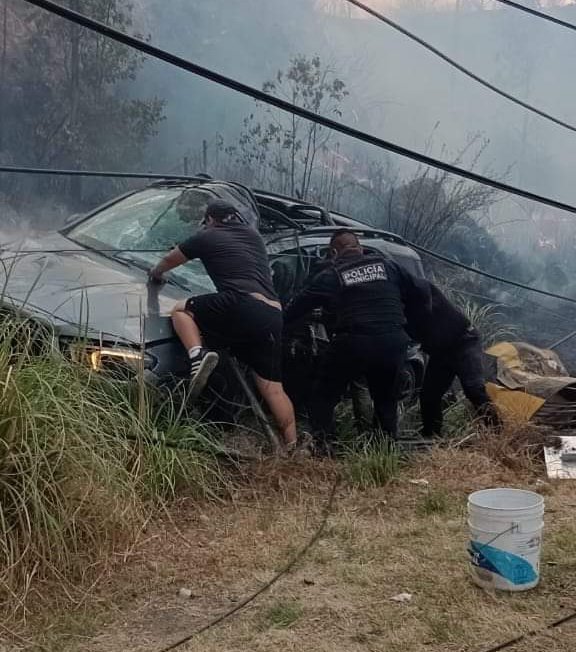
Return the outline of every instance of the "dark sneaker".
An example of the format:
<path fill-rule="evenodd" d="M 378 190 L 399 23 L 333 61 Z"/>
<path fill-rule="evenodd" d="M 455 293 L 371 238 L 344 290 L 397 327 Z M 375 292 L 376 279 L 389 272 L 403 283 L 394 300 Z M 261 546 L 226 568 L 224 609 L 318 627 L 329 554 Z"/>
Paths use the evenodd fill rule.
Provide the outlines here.
<path fill-rule="evenodd" d="M 199 396 L 203 390 L 211 374 L 219 363 L 219 355 L 215 352 L 205 349 L 201 349 L 197 355 L 190 359 L 190 377 L 189 394 L 190 398 L 195 398 Z"/>

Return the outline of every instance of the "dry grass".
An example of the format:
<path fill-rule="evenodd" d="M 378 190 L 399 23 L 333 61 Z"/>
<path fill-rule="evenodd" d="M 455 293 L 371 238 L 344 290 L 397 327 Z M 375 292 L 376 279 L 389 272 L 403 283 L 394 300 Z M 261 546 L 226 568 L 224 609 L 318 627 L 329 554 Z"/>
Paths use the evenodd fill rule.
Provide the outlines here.
<path fill-rule="evenodd" d="M 246 609 L 181 649 L 202 652 L 253 650 L 259 652 L 283 650 L 323 651 L 442 652 L 482 652 L 494 644 L 540 627 L 566 613 L 576 602 L 576 530 L 572 513 L 576 504 L 576 487 L 567 482 L 538 485 L 540 474 L 521 465 L 514 469 L 477 448 L 465 450 L 436 450 L 413 461 L 397 479 L 385 486 L 362 490 L 345 485 L 339 489 L 335 510 L 323 538 L 293 572 Z M 53 629 L 53 635 L 42 640 L 55 650 L 98 652 L 156 650 L 199 627 L 227 609 L 270 578 L 310 536 L 317 525 L 336 469 L 331 463 L 272 461 L 249 468 L 231 503 L 203 505 L 191 500 L 181 500 L 171 517 L 179 531 L 168 520 L 150 529 L 128 557 L 125 572 L 105 578 L 97 591 L 99 634 L 91 641 L 77 636 L 86 634 L 87 616 L 94 627 L 94 601 L 75 615 L 77 637 L 65 638 L 63 624 Z M 471 490 L 504 485 L 546 488 L 547 511 L 542 585 L 523 594 L 486 594 L 474 586 L 467 576 L 465 497 Z M 576 650 L 576 622 L 512 648 L 511 652 Z M 414 594 L 410 603 L 399 604 L 389 599 L 402 591 Z M 189 587 L 195 596 L 188 601 L 177 597 L 179 587 Z M 430 485 L 410 483 L 425 478 Z"/>

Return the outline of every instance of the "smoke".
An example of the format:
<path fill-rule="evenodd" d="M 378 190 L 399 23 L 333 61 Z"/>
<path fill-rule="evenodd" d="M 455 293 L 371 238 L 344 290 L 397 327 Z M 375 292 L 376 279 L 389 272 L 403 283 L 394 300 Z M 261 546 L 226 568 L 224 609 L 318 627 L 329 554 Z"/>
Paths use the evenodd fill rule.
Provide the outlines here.
<path fill-rule="evenodd" d="M 565 202 L 576 204 L 576 188 L 572 178 L 576 155 L 576 135 L 522 109 L 485 89 L 394 30 L 348 6 L 343 0 L 302 1 L 266 0 L 213 0 L 204 2 L 139 0 L 136 9 L 153 43 L 259 88 L 297 54 L 319 55 L 345 83 L 350 94 L 343 105 L 342 121 L 404 146 L 453 162 L 478 133 L 487 142 L 475 166 L 476 171 Z M 510 93 L 566 121 L 575 120 L 576 88 L 571 82 L 576 45 L 574 34 L 492 2 L 435 2 L 424 0 L 397 3 L 372 1 L 373 5 L 471 70 Z M 254 102 L 157 63 L 149 63 L 140 79 L 147 90 L 167 99 L 167 119 L 155 144 L 154 154 L 168 169 L 182 167 L 185 156 L 199 169 L 218 170 L 216 133 L 228 141 L 240 133 L 243 118 L 254 110 Z M 576 285 L 570 282 L 576 268 L 572 254 L 576 240 L 576 216 L 500 194 L 498 201 L 483 213 L 484 224 L 503 250 L 521 257 L 529 283 L 552 290 L 576 295 Z M 339 137 L 341 157 L 376 162 L 395 179 L 408 179 L 415 174 L 415 163 Z M 576 24 L 576 6 L 549 2 L 546 9 Z M 540 323 L 551 320 L 549 304 L 533 318 Z M 504 288 L 496 287 L 491 294 L 510 299 Z M 528 306 L 530 297 L 526 293 L 517 299 Z M 473 156 L 458 162 L 470 168 Z M 561 314 L 566 306 L 553 306 Z"/>
<path fill-rule="evenodd" d="M 153 43 L 257 87 L 274 76 L 296 54 L 319 55 L 346 82 L 349 92 L 345 121 L 402 145 L 446 158 L 463 148 L 473 133 L 482 133 L 490 142 L 479 164 L 486 172 L 534 191 L 576 204 L 572 173 L 576 156 L 576 135 L 512 104 L 475 83 L 394 30 L 356 10 L 347 16 L 343 0 L 320 3 L 265 0 L 196 2 L 141 0 L 135 6 L 144 31 L 150 32 Z M 576 40 L 570 32 L 492 3 L 439 3 L 420 1 L 394 7 L 387 3 L 374 3 L 406 27 L 479 74 L 517 96 L 569 121 L 576 103 L 576 88 L 570 83 L 576 51 Z M 242 118 L 254 108 L 251 101 L 158 63 L 150 63 L 140 80 L 147 90 L 167 100 L 167 118 L 156 144 L 169 166 L 178 166 L 191 151 L 199 151 L 203 139 L 211 145 L 216 133 L 232 136 L 239 131 Z M 558 15 L 576 22 L 575 6 L 555 8 Z M 399 168 L 410 168 L 411 164 L 396 159 Z M 519 212 L 507 204 L 506 213 Z M 366 155 L 378 157 L 378 152 L 368 151 Z"/>
<path fill-rule="evenodd" d="M 452 162 L 478 134 L 485 143 L 474 170 L 539 193 L 576 205 L 576 188 L 572 178 L 576 160 L 576 135 L 530 113 L 483 88 L 392 29 L 339 0 L 134 0 L 134 31 L 149 35 L 153 44 L 258 88 L 285 68 L 294 55 L 319 56 L 345 83 L 349 94 L 342 106 L 342 121 L 396 143 Z M 484 78 L 524 100 L 567 121 L 576 120 L 576 87 L 571 83 L 576 52 L 575 34 L 492 2 L 415 0 L 391 1 L 367 0 L 409 29 Z M 244 117 L 255 111 L 253 101 L 159 62 L 148 60 L 134 81 L 127 80 L 123 92 L 135 98 L 156 96 L 165 101 L 165 119 L 141 163 L 141 169 L 178 173 L 222 170 L 222 152 L 217 143 L 238 139 Z M 503 195 L 480 215 L 476 215 L 504 250 L 521 257 L 534 285 L 576 295 L 574 249 L 576 242 L 576 217 Z M 390 184 L 414 178 L 415 163 L 340 137 L 339 161 L 363 161 L 363 169 L 378 168 Z M 550 0 L 545 9 L 576 24 L 576 6 Z M 458 164 L 471 167 L 475 156 L 467 156 Z M 62 209 L 51 210 L 57 223 Z"/>

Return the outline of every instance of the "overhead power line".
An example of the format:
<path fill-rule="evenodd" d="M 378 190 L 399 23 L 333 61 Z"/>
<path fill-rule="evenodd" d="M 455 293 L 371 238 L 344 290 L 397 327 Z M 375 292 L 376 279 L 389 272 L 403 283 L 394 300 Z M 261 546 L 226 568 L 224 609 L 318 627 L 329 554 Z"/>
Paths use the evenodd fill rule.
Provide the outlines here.
<path fill-rule="evenodd" d="M 530 292 L 569 303 L 576 304 L 576 298 L 561 295 L 503 277 L 466 264 L 454 259 L 404 239 L 405 244 L 425 255 L 429 256 L 449 265 L 498 282 Z M 62 255 L 69 254 L 76 255 L 86 253 L 117 254 L 128 253 L 134 254 L 139 253 L 164 254 L 169 248 L 133 249 L 89 247 L 85 249 L 79 248 L 68 248 L 17 250 L 13 252 L 4 250 L 4 254 L 13 254 L 3 256 L 0 261 L 15 260 L 29 255 L 50 254 Z M 306 233 L 301 233 L 299 237 L 305 237 Z"/>
<path fill-rule="evenodd" d="M 456 61 L 420 37 L 411 32 L 386 16 L 382 13 L 365 4 L 359 0 L 344 0 L 376 18 L 412 40 L 443 60 L 451 66 L 491 91 L 533 113 L 571 131 L 576 132 L 576 126 L 566 122 L 520 99 L 496 86 L 478 75 Z"/>
<path fill-rule="evenodd" d="M 159 180 L 207 181 L 206 179 L 185 175 L 149 173 L 139 173 L 108 171 L 78 170 L 55 169 L 0 165 L 0 173 L 31 174 L 35 175 L 56 176 L 74 176 L 104 178 L 150 179 Z"/>
<path fill-rule="evenodd" d="M 463 263 L 434 251 L 425 248 L 409 241 L 406 242 L 409 246 L 422 253 L 445 263 L 468 271 L 495 281 L 545 296 L 571 303 L 576 304 L 576 298 L 569 297 L 562 295 L 550 292 L 496 275 Z"/>
<path fill-rule="evenodd" d="M 496 0 L 496 1 L 515 9 L 522 11 L 537 17 L 548 21 L 568 29 L 575 30 L 576 32 L 576 25 L 572 23 L 562 20 L 551 15 L 526 6 L 512 0 Z"/>
<path fill-rule="evenodd" d="M 29 3 L 146 54 L 259 101 L 316 123 L 352 138 L 416 161 L 422 164 L 440 169 L 457 176 L 512 194 L 571 213 L 576 213 L 576 207 L 559 201 L 524 190 L 442 161 L 372 135 L 313 112 L 182 58 L 152 45 L 140 39 L 128 35 L 84 15 L 64 7 L 50 0 L 24 0 Z"/>

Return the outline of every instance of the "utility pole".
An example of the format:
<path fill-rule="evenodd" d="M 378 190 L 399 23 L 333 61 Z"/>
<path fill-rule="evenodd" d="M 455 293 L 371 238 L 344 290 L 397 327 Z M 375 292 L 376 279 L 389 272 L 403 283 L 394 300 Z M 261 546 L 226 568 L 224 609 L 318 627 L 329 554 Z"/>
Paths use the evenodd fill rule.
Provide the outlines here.
<path fill-rule="evenodd" d="M 2 49 L 0 57 L 0 153 L 3 149 L 4 145 L 5 113 L 5 99 L 8 95 L 7 90 L 6 78 L 7 56 L 7 24 L 8 18 L 7 13 L 9 0 L 2 0 Z"/>
<path fill-rule="evenodd" d="M 204 139 L 202 143 L 202 172 L 206 174 L 208 173 L 208 144 L 206 140 Z"/>
<path fill-rule="evenodd" d="M 458 58 L 460 47 L 461 8 L 461 0 L 456 0 L 454 9 L 453 32 L 452 36 L 453 48 L 453 53 L 454 57 Z M 453 68 L 450 74 L 450 99 L 451 97 L 450 105 L 454 111 L 455 103 L 455 86 L 457 73 Z"/>
<path fill-rule="evenodd" d="M 80 75 L 80 29 L 78 25 L 70 22 L 70 41 L 71 45 L 70 64 L 70 86 L 69 91 L 70 113 L 70 130 L 73 136 L 78 133 L 78 115 Z M 82 189 L 80 176 L 71 177 L 70 185 L 72 198 L 75 204 L 79 204 L 81 201 Z M 77 0 L 70 0 L 70 8 L 75 11 L 81 11 Z"/>

